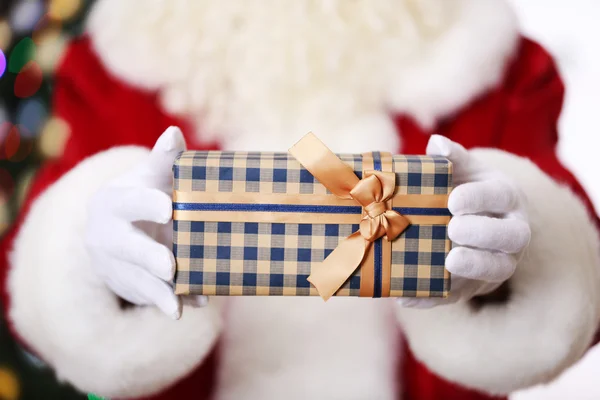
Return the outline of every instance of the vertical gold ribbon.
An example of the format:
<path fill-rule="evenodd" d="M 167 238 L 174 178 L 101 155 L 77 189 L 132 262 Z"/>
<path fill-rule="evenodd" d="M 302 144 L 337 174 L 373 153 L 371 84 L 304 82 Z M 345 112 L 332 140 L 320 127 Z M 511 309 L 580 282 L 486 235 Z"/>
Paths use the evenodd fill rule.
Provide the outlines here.
<path fill-rule="evenodd" d="M 392 244 L 386 235 L 382 240 L 383 251 L 382 258 L 382 280 L 381 297 L 389 297 L 391 285 Z M 381 159 L 382 171 L 386 172 L 390 172 L 395 174 L 394 170 L 393 157 L 391 153 L 386 152 L 381 154 Z M 393 208 L 392 196 L 386 201 L 386 208 L 391 209 Z"/>
<path fill-rule="evenodd" d="M 364 258 L 361 267 L 359 297 L 373 297 L 374 293 L 374 266 L 375 262 L 374 257 L 374 250 L 372 245 Z M 372 153 L 368 152 L 362 154 L 362 173 L 364 178 L 365 172 L 374 170 L 374 161 Z M 366 215 L 364 208 L 362 215 L 363 219 Z"/>
<path fill-rule="evenodd" d="M 389 297 L 391 284 L 391 253 L 392 255 L 391 241 L 385 236 L 381 238 L 382 251 L 381 258 L 381 282 L 375 282 L 375 270 L 374 245 L 369 249 L 361 265 L 360 297 L 374 297 L 376 284 L 381 284 L 381 297 Z M 393 167 L 393 157 L 391 153 L 387 152 L 380 152 L 381 172 L 394 172 Z M 363 175 L 370 171 L 375 169 L 374 162 L 373 153 L 369 152 L 362 155 L 362 167 Z M 390 197 L 385 203 L 386 209 L 392 209 L 392 201 Z M 363 217 L 366 215 L 363 210 Z"/>

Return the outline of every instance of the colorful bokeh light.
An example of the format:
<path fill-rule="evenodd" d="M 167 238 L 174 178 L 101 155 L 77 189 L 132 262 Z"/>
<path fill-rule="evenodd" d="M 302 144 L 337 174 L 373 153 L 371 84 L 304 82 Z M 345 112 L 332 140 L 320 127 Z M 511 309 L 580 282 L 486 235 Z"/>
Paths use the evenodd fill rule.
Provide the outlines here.
<path fill-rule="evenodd" d="M 0 50 L 6 51 L 8 48 L 12 40 L 12 31 L 9 24 L 6 20 L 2 19 L 0 19 Z"/>
<path fill-rule="evenodd" d="M 25 65 L 15 80 L 14 89 L 15 96 L 22 98 L 26 98 L 34 95 L 39 89 L 43 81 L 43 71 L 36 61 L 31 61 L 26 65 Z"/>
<path fill-rule="evenodd" d="M 31 153 L 33 149 L 34 143 L 30 138 L 32 135 L 26 128 L 22 126 L 18 126 L 16 130 L 19 136 L 18 145 L 14 151 L 9 158 L 9 161 L 15 163 L 20 162 L 26 159 Z"/>
<path fill-rule="evenodd" d="M 23 126 L 17 126 L 8 122 L 0 125 L 0 160 L 7 160 L 11 162 L 19 162 L 25 159 L 31 152 L 33 148 L 33 141 L 27 137 L 31 136 Z"/>
<path fill-rule="evenodd" d="M 10 59 L 8 65 L 8 70 L 13 73 L 17 74 L 22 70 L 27 63 L 33 59 L 35 52 L 35 45 L 34 41 L 30 38 L 26 37 L 21 40 L 13 49 L 10 54 Z"/>
<path fill-rule="evenodd" d="M 63 120 L 56 117 L 51 117 L 46 123 L 40 135 L 40 140 L 39 147 L 41 152 L 44 157 L 51 159 L 60 157 L 63 154 L 65 147 L 70 135 L 70 126 Z"/>
<path fill-rule="evenodd" d="M 3 366 L 0 370 L 0 398 L 8 400 L 17 400 L 20 396 L 20 386 L 19 381 L 15 373 Z M 4 170 L 0 170 L 0 180 L 2 180 L 3 171 Z"/>
<path fill-rule="evenodd" d="M 18 33 L 22 33 L 30 30 L 37 22 L 44 12 L 44 4 L 39 0 L 29 0 L 18 2 L 11 14 L 11 24 L 14 30 Z"/>
<path fill-rule="evenodd" d="M 4 195 L 0 193 L 0 235 L 2 235 L 9 227 L 11 219 L 11 214 L 7 203 L 5 199 L 4 200 Z M 4 389 L 0 388 L 0 395 L 2 395 L 1 391 Z"/>
<path fill-rule="evenodd" d="M 3 121 L 0 125 L 0 146 L 2 146 L 6 139 L 9 133 L 13 126 L 9 121 Z M 0 152 L 0 159 L 2 159 L 2 152 Z"/>
<path fill-rule="evenodd" d="M 34 135 L 40 132 L 49 114 L 40 99 L 34 98 L 25 101 L 18 106 L 17 113 L 16 123 L 24 127 L 26 129 L 22 132 L 23 136 L 27 132 Z"/>
<path fill-rule="evenodd" d="M 6 63 L 6 58 L 2 50 L 0 48 L 0 79 L 4 74 L 4 72 L 6 71 L 7 61 Z"/>
<path fill-rule="evenodd" d="M 20 134 L 18 128 L 10 123 L 5 123 L 0 126 L 0 159 L 4 160 L 8 160 L 12 158 L 17 152 L 19 148 L 21 139 L 20 138 Z"/>
<path fill-rule="evenodd" d="M 35 26 L 31 35 L 32 39 L 35 44 L 39 44 L 42 39 L 46 36 L 48 32 L 60 32 L 62 28 L 62 22 L 59 20 L 52 19 L 49 14 L 45 14 L 45 15 L 41 17 Z"/>
<path fill-rule="evenodd" d="M 67 37 L 61 33 L 59 29 L 49 29 L 42 33 L 37 37 L 38 41 L 36 41 L 37 46 L 35 59 L 43 70 L 45 74 L 52 74 L 55 70 L 66 49 L 68 41 Z"/>
<path fill-rule="evenodd" d="M 82 0 L 51 0 L 49 4 L 48 11 L 49 14 L 53 19 L 66 21 L 71 19 L 77 15 L 81 11 L 82 7 Z"/>

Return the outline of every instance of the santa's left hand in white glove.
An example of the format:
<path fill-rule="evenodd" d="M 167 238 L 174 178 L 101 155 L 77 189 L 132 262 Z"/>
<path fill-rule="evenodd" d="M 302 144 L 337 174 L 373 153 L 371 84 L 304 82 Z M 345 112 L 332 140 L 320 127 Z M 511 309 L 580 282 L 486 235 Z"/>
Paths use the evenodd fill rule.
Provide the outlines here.
<path fill-rule="evenodd" d="M 95 272 L 116 295 L 133 304 L 142 306 L 153 305 L 174 319 L 178 319 L 181 314 L 181 299 L 173 294 L 172 281 L 175 270 L 175 260 L 171 250 L 172 242 L 172 207 L 171 194 L 173 181 L 172 170 L 173 161 L 180 152 L 186 149 L 184 137 L 178 128 L 170 127 L 160 136 L 151 152 L 134 168 L 101 188 L 93 197 L 88 205 L 89 217 L 86 226 L 86 246 Z M 201 306 L 206 304 L 207 298 L 200 296 L 187 296 L 184 300 L 188 304 Z"/>
<path fill-rule="evenodd" d="M 427 154 L 447 157 L 453 164 L 453 178 L 455 187 L 449 196 L 448 207 L 453 216 L 448 229 L 448 234 L 452 244 L 452 249 L 447 256 L 445 266 L 451 274 L 451 288 L 449 297 L 444 299 L 434 298 L 398 298 L 398 304 L 406 307 L 425 308 L 462 301 L 493 292 L 513 275 L 521 256 L 528 245 L 530 237 L 530 232 L 524 198 L 516 184 L 509 178 L 500 172 L 486 166 L 484 161 L 476 159 L 462 146 L 442 136 L 434 135 L 430 138 L 427 148 Z"/>

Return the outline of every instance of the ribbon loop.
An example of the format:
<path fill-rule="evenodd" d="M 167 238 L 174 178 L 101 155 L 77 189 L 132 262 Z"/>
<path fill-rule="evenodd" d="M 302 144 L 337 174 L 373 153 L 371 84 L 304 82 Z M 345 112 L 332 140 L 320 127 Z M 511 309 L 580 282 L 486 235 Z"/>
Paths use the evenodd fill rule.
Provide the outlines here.
<path fill-rule="evenodd" d="M 365 171 L 363 179 L 359 180 L 352 169 L 344 163 L 310 132 L 290 149 L 290 153 L 318 180 L 333 193 L 340 198 L 351 198 L 363 207 L 364 216 L 359 223 L 359 230 L 340 242 L 337 248 L 320 264 L 314 266 L 308 279 L 315 287 L 323 299 L 327 300 L 336 292 L 361 264 L 374 241 L 384 236 L 390 241 L 398 237 L 410 224 L 407 218 L 395 211 L 391 210 L 389 202 L 395 191 L 395 176 L 394 172 L 374 171 Z"/>

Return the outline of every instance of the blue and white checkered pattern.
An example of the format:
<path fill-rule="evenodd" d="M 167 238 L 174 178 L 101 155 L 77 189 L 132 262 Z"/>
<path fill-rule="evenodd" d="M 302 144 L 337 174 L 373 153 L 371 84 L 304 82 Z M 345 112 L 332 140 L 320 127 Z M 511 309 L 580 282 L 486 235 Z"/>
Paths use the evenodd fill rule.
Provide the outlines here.
<path fill-rule="evenodd" d="M 184 232 L 185 244 L 175 241 L 174 250 L 178 260 L 177 287 L 188 288 L 193 293 L 224 295 L 317 295 L 316 291 L 306 279 L 310 275 L 311 265 L 316 260 L 322 260 L 330 254 L 340 241 L 358 229 L 358 225 L 258 223 L 245 222 L 203 222 L 175 221 L 175 232 Z M 348 295 L 358 295 L 360 276 L 356 275 L 349 280 L 341 291 Z M 192 245 L 187 242 L 187 231 L 190 235 Z"/>
<path fill-rule="evenodd" d="M 306 279 L 310 273 L 311 265 L 322 262 L 341 240 L 358 230 L 358 225 L 236 222 L 213 222 L 174 220 L 174 251 L 177 262 L 175 289 L 177 294 L 228 295 L 284 295 L 297 296 L 318 294 Z M 204 152 L 189 152 L 181 153 L 174 165 L 175 191 L 248 193 L 329 194 L 331 193 L 291 156 L 284 153 Z M 412 225 L 392 244 L 391 297 L 443 297 L 449 291 L 449 275 L 444 268 L 444 260 L 450 248 L 446 225 Z M 413 156 L 394 156 L 394 169 L 396 176 L 398 194 L 449 194 L 452 185 L 450 164 L 446 159 L 439 157 Z M 338 296 L 358 296 L 360 287 L 360 267 L 337 293 Z M 358 177 L 362 177 L 362 155 L 339 155 L 340 159 L 352 167 Z"/>

